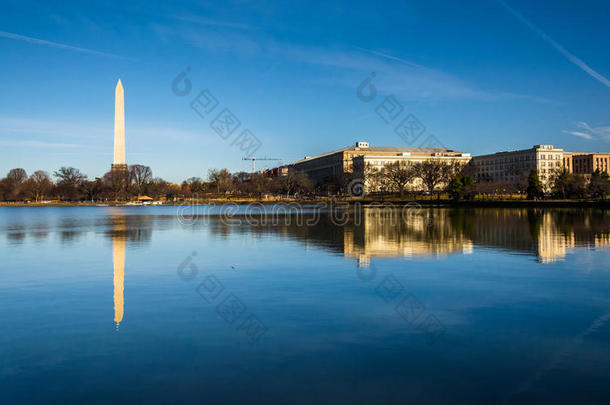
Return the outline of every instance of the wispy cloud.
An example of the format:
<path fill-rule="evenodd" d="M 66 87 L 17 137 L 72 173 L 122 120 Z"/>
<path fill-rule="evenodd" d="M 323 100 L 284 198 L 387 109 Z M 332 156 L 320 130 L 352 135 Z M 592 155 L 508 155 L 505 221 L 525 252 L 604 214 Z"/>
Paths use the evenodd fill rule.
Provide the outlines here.
<path fill-rule="evenodd" d="M 593 137 L 589 134 L 583 132 L 575 131 L 564 130 L 561 132 L 568 134 L 583 138 L 589 140 L 593 139 Z"/>
<path fill-rule="evenodd" d="M 78 47 L 55 42 L 45 40 L 21 35 L 4 31 L 0 31 L 0 37 L 22 41 L 35 44 L 42 45 L 84 53 L 101 56 L 108 57 L 119 58 L 123 57 L 116 55 L 85 48 Z"/>
<path fill-rule="evenodd" d="M 561 132 L 582 138 L 587 140 L 600 139 L 610 142 L 610 126 L 601 126 L 593 127 L 587 123 L 583 121 L 574 122 L 575 129 L 571 130 L 565 130 Z"/>
<path fill-rule="evenodd" d="M 245 57 L 260 57 L 272 59 L 275 63 L 279 60 L 287 60 L 302 64 L 307 64 L 333 70 L 320 72 L 323 76 L 319 78 L 302 78 L 311 82 L 327 85 L 354 88 L 371 72 L 376 72 L 375 86 L 382 93 L 394 94 L 404 100 L 417 100 L 428 101 L 468 99 L 472 100 L 489 101 L 524 99 L 547 103 L 552 101 L 538 97 L 504 92 L 491 92 L 477 88 L 453 75 L 381 51 L 354 46 L 343 48 L 305 46 L 276 40 L 259 32 L 254 35 L 246 35 L 235 30 L 221 34 L 212 30 L 197 29 L 192 26 L 164 27 L 155 27 L 157 34 L 167 41 L 182 40 L 194 46 L 216 52 L 226 52 Z"/>
<path fill-rule="evenodd" d="M 583 61 L 571 53 L 550 37 L 543 31 L 527 19 L 521 14 L 505 2 L 502 0 L 496 0 L 500 4 L 521 22 L 541 37 L 546 42 L 549 44 L 565 57 L 572 63 L 610 89 L 610 80 L 594 70 Z"/>

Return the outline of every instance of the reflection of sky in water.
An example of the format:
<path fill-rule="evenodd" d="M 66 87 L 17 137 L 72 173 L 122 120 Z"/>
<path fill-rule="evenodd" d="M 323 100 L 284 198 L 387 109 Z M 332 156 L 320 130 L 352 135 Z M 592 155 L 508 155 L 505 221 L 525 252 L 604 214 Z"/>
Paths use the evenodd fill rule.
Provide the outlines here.
<path fill-rule="evenodd" d="M 609 281 L 607 250 L 610 216 L 600 211 L 562 210 L 423 210 L 419 217 L 393 223 L 386 213 L 367 210 L 360 223 L 336 227 L 323 215 L 317 226 L 305 227 L 293 224 L 223 225 L 216 214 L 186 226 L 177 221 L 175 207 L 76 208 L 0 209 L 0 250 L 3 263 L 0 274 L 0 313 L 5 331 L 0 335 L 0 390 L 12 401 L 90 398 L 100 402 L 119 400 L 202 400 L 333 401 L 478 400 L 497 401 L 517 392 L 517 398 L 577 399 L 586 394 L 597 400 L 610 393 L 606 383 L 610 364 Z M 434 345 L 427 345 L 425 333 L 406 321 L 376 294 L 376 287 L 390 274 L 404 286 L 403 295 L 412 294 L 442 323 L 447 332 Z M 194 289 L 212 273 L 225 287 L 223 298 L 232 292 L 246 307 L 243 317 L 254 313 L 269 329 L 253 347 L 237 321 L 230 325 Z M 190 256 L 198 272 L 193 281 L 181 280 L 176 268 Z M 361 281 L 357 271 L 374 272 L 371 281 Z"/>

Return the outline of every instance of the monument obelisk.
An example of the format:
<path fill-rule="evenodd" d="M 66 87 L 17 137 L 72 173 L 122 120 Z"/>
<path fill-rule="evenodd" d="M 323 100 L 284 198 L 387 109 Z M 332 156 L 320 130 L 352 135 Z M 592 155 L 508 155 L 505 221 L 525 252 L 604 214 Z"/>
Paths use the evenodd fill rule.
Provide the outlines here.
<path fill-rule="evenodd" d="M 114 132 L 114 157 L 112 167 L 112 171 L 126 171 L 127 167 L 125 160 L 125 131 L 124 108 L 124 90 L 120 79 L 119 79 L 115 89 L 115 109 Z"/>

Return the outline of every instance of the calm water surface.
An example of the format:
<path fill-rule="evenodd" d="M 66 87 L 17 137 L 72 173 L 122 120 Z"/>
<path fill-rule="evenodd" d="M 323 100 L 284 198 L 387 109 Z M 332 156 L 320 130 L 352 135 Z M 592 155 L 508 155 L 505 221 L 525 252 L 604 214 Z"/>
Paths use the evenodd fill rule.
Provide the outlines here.
<path fill-rule="evenodd" d="M 1 403 L 45 402 L 183 402 L 228 403 L 259 401 L 288 403 L 385 402 L 484 402 L 563 401 L 608 402 L 610 395 L 610 213 L 596 210 L 530 209 L 422 210 L 404 218 L 382 209 L 369 209 L 337 226 L 327 214 L 310 227 L 293 215 L 281 216 L 279 223 L 245 221 L 238 215 L 229 222 L 213 207 L 204 216 L 178 221 L 175 207 L 92 207 L 50 208 L 0 208 L 0 381 Z"/>

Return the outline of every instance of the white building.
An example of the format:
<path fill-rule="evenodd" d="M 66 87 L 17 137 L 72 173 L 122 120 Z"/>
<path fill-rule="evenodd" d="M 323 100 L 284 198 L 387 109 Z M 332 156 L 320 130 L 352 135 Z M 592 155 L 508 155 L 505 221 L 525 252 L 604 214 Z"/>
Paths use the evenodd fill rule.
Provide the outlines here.
<path fill-rule="evenodd" d="M 471 160 L 471 154 L 447 149 L 433 148 L 412 148 L 412 151 L 403 151 L 395 154 L 373 155 L 364 155 L 353 157 L 354 177 L 356 178 L 363 179 L 365 193 L 378 191 L 377 186 L 373 185 L 370 179 L 371 170 L 378 171 L 388 164 L 393 164 L 398 162 L 402 165 L 411 165 L 429 160 L 445 161 L 447 164 L 458 163 L 465 165 Z M 421 179 L 416 179 L 410 184 L 410 188 L 417 190 L 423 189 Z"/>

